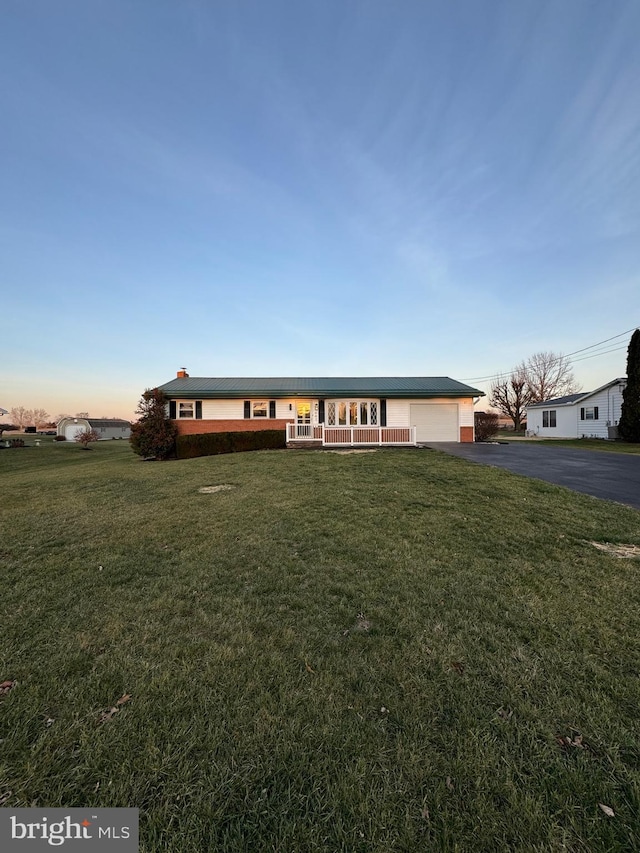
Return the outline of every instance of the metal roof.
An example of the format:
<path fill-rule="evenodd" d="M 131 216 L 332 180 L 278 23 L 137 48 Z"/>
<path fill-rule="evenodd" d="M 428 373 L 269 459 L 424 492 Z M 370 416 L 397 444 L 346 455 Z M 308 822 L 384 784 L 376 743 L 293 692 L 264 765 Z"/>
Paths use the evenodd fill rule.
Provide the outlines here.
<path fill-rule="evenodd" d="M 174 379 L 158 387 L 169 397 L 214 398 L 264 397 L 268 398 L 291 397 L 378 397 L 387 398 L 484 396 L 484 392 L 447 377 L 246 377 L 226 378 L 204 377 L 187 377 Z"/>
<path fill-rule="evenodd" d="M 526 408 L 531 409 L 529 408 L 547 407 L 550 405 L 560 406 L 559 405 L 571 404 L 585 396 L 589 396 L 592 392 L 579 392 L 581 393 L 576 393 L 557 398 L 547 400 L 542 402 L 529 404 Z"/>
<path fill-rule="evenodd" d="M 78 421 L 86 420 L 92 428 L 129 427 L 131 426 L 131 422 L 121 419 L 114 418 L 112 419 L 79 418 Z"/>

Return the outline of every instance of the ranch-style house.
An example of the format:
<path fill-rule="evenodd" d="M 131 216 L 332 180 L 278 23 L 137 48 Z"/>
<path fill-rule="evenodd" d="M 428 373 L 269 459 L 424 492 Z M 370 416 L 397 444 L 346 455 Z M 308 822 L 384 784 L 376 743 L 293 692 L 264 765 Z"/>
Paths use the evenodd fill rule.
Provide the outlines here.
<path fill-rule="evenodd" d="M 287 443 L 314 446 L 349 445 L 412 445 L 425 442 L 474 442 L 474 402 L 483 392 L 447 377 L 358 377 L 232 378 L 190 377 L 185 369 L 180 369 L 176 378 L 158 387 L 169 399 L 169 416 L 176 423 L 179 434 L 275 429 L 286 431 Z"/>

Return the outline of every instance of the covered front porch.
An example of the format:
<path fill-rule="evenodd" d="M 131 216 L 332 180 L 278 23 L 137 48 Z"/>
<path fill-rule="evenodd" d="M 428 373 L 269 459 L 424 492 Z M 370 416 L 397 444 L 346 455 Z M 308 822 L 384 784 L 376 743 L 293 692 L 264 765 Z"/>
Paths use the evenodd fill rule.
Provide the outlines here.
<path fill-rule="evenodd" d="M 302 446 L 394 446 L 416 446 L 416 428 L 409 426 L 403 427 L 361 426 L 327 426 L 323 423 L 317 424 L 295 422 L 287 424 L 287 444 L 294 444 Z"/>

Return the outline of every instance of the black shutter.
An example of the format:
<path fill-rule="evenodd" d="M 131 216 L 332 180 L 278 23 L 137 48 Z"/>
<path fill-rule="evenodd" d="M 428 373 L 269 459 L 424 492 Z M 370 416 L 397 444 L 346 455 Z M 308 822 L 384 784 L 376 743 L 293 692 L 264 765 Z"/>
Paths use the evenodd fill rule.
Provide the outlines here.
<path fill-rule="evenodd" d="M 380 399 L 380 427 L 387 427 L 387 399 Z"/>
<path fill-rule="evenodd" d="M 594 420 L 598 420 L 599 418 L 599 411 L 598 407 L 594 407 Z"/>
<path fill-rule="evenodd" d="M 319 418 L 319 423 L 324 423 L 325 419 L 325 401 L 320 399 L 319 404 L 318 416 Z"/>
<path fill-rule="evenodd" d="M 586 409 L 582 408 L 580 410 L 580 420 L 585 420 L 585 410 Z"/>
<path fill-rule="evenodd" d="M 170 419 L 176 419 L 176 401 L 172 400 L 169 403 L 169 415 Z"/>
<path fill-rule="evenodd" d="M 195 418 L 198 419 L 202 419 L 202 401 L 196 401 L 195 404 Z"/>
<path fill-rule="evenodd" d="M 244 418 L 246 419 L 250 419 L 251 415 L 251 406 L 250 401 L 246 400 L 244 402 Z"/>
<path fill-rule="evenodd" d="M 271 419 L 275 419 L 276 417 L 276 402 L 275 400 L 271 400 L 270 402 L 269 400 L 269 418 Z"/>

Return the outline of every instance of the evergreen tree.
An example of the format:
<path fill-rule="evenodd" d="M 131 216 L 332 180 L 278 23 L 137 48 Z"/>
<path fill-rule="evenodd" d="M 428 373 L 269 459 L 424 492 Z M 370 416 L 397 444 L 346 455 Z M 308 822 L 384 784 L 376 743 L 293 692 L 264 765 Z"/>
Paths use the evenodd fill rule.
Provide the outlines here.
<path fill-rule="evenodd" d="M 176 426 L 170 419 L 167 412 L 168 399 L 163 392 L 156 388 L 146 390 L 143 394 L 136 411 L 140 416 L 139 420 L 132 425 L 130 443 L 134 452 L 146 459 L 153 459 L 164 460 L 174 455 L 175 450 Z"/>
<path fill-rule="evenodd" d="M 622 439 L 629 442 L 640 442 L 640 330 L 636 329 L 631 338 L 628 349 L 627 368 L 627 384 L 623 394 L 623 398 L 620 421 L 618 427 L 619 434 Z"/>

